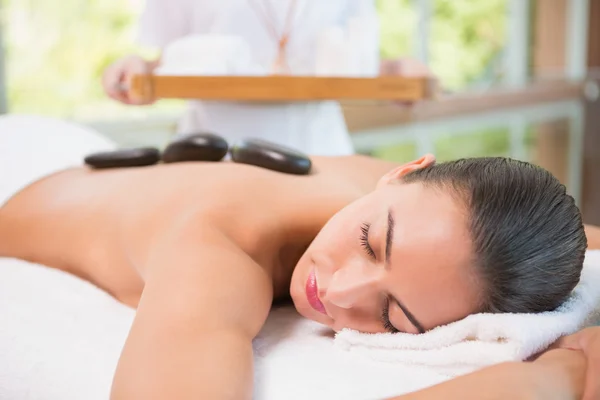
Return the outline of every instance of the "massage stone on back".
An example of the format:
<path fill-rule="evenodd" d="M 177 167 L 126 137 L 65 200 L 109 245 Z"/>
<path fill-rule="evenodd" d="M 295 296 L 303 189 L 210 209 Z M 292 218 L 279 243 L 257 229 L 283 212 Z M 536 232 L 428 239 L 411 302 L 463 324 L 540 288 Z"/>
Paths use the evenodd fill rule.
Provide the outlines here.
<path fill-rule="evenodd" d="M 85 163 L 95 169 L 108 168 L 133 167 L 153 165 L 162 160 L 163 163 L 171 163 L 195 161 L 215 162 L 223 160 L 229 149 L 232 161 L 256 166 L 288 174 L 305 175 L 310 173 L 312 165 L 310 158 L 295 150 L 259 139 L 248 139 L 241 141 L 230 148 L 226 140 L 220 136 L 208 133 L 198 133 L 185 135 L 176 139 L 167 146 L 161 155 L 159 149 L 146 147 L 91 154 L 85 158 Z"/>
<path fill-rule="evenodd" d="M 190 161 L 213 161 L 211 162 L 221 161 L 227 153 L 229 147 L 227 141 L 220 136 L 208 133 L 200 133 L 198 134 L 188 134 L 176 139 L 167 146 L 163 152 L 161 160 L 165 163 L 170 163 Z"/>
<path fill-rule="evenodd" d="M 124 149 L 119 150 L 95 153 L 89 155 L 84 158 L 84 162 L 91 167 L 97 169 L 113 168 L 132 167 L 136 167 L 153 165 L 159 162 L 160 158 L 160 153 L 158 149 L 151 147 L 144 147 L 140 148 Z"/>
<path fill-rule="evenodd" d="M 295 150 L 259 139 L 245 139 L 230 148 L 230 153 L 233 161 L 237 163 L 243 163 L 257 166 L 288 174 L 305 175 L 310 173 L 312 164 L 310 158 Z"/>

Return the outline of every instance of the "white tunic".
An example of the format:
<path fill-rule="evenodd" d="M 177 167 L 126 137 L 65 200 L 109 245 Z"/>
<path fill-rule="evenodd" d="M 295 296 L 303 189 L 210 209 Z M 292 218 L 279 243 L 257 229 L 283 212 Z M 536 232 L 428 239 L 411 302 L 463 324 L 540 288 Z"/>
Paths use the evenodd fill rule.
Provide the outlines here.
<path fill-rule="evenodd" d="M 256 137 L 291 147 L 312 155 L 344 155 L 354 153 L 340 105 L 334 101 L 275 103 L 255 103 L 203 101 L 190 101 L 186 112 L 179 124 L 178 131 L 182 133 L 209 131 L 223 136 L 231 143 L 243 138 Z M 272 65 L 277 56 L 278 42 L 251 4 L 259 5 L 264 11 L 266 2 L 276 17 L 275 26 L 280 35 L 285 29 L 285 23 L 291 0 L 146 0 L 146 7 L 142 15 L 140 25 L 140 41 L 146 45 L 163 48 L 174 40 L 192 34 L 215 34 L 238 35 L 244 38 L 252 48 L 254 60 L 267 69 Z M 317 35 L 333 25 L 343 26 L 359 7 L 375 7 L 374 0 L 298 0 L 292 20 L 290 37 L 287 47 L 287 59 L 292 74 L 303 75 L 312 73 L 315 65 L 315 47 Z"/>

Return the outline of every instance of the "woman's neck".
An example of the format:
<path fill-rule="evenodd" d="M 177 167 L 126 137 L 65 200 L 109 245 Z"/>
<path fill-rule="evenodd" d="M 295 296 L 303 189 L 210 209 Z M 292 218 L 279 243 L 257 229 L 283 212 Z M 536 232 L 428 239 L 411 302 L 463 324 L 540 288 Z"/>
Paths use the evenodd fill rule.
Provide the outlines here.
<path fill-rule="evenodd" d="M 278 212 L 280 224 L 277 236 L 278 246 L 277 260 L 273 269 L 274 297 L 289 296 L 289 287 L 292 274 L 298 262 L 310 244 L 330 218 L 347 205 L 362 195 L 352 187 L 349 191 L 347 187 L 332 184 L 327 187 L 316 181 L 315 190 L 307 190 L 305 195 L 287 202 Z"/>
<path fill-rule="evenodd" d="M 302 256 L 312 241 L 316 236 L 332 214 L 328 216 L 324 211 L 313 208 L 308 204 L 298 204 L 298 207 L 293 207 L 289 209 L 285 217 L 281 218 L 281 230 L 278 234 L 278 249 L 272 276 L 273 280 L 274 298 L 288 298 L 291 277 L 295 267 Z"/>

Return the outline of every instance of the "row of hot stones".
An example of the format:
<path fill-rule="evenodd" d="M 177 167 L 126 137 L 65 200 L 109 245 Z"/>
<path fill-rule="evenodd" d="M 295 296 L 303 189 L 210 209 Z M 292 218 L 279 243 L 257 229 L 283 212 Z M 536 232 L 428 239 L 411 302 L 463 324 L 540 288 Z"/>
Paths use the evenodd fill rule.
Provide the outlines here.
<path fill-rule="evenodd" d="M 121 149 L 113 151 L 90 154 L 84 160 L 89 167 L 97 169 L 135 167 L 148 166 L 164 163 L 191 162 L 195 161 L 216 162 L 223 160 L 228 153 L 233 162 L 252 165 L 288 174 L 305 175 L 310 173 L 312 164 L 310 158 L 299 152 L 289 148 L 259 139 L 245 139 L 240 141 L 232 146 L 222 137 L 211 133 L 199 133 L 180 136 L 167 145 L 162 152 L 157 147 L 144 147 Z"/>

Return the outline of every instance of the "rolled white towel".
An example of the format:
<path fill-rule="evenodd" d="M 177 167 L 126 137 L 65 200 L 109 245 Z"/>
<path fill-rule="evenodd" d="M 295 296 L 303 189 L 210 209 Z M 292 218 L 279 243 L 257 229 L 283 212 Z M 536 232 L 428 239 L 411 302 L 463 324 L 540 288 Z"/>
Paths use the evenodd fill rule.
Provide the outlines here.
<path fill-rule="evenodd" d="M 265 72 L 254 62 L 251 47 L 245 39 L 236 35 L 196 34 L 183 37 L 172 42 L 164 49 L 160 64 L 154 73 L 158 75 L 258 75 Z"/>

